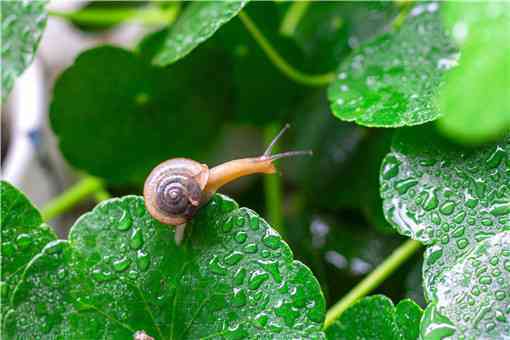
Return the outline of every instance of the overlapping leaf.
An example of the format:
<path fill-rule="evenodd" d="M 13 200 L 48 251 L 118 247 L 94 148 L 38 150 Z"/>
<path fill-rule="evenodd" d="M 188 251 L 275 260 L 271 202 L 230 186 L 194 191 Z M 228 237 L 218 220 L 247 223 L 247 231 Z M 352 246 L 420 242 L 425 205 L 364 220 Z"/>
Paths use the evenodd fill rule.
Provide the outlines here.
<path fill-rule="evenodd" d="M 414 340 L 418 338 L 419 332 L 419 323 L 422 313 L 421 308 L 411 300 L 403 300 L 395 307 L 390 299 L 382 295 L 374 295 L 376 296 L 367 297 L 357 302 L 347 309 L 327 330 L 327 338 L 333 340 L 346 339 L 358 339 L 403 340 Z"/>
<path fill-rule="evenodd" d="M 484 310 L 484 306 L 508 303 L 508 294 L 496 296 L 495 292 L 505 287 L 501 282 L 509 274 L 501 270 L 499 262 L 492 265 L 492 255 L 503 251 L 507 241 L 506 231 L 510 230 L 510 135 L 499 142 L 474 149 L 463 148 L 449 143 L 429 126 L 421 128 L 411 128 L 399 132 L 393 142 L 392 151 L 384 160 L 381 171 L 381 189 L 386 217 L 399 232 L 430 245 L 425 253 L 424 268 L 424 285 L 427 295 L 454 324 L 449 326 L 448 332 L 452 332 L 452 328 L 464 335 L 475 334 L 479 337 L 505 334 L 505 326 L 498 326 L 498 313 L 496 308 Z M 479 253 L 479 270 L 474 274 L 471 259 L 474 253 Z M 460 310 L 474 310 L 473 314 L 459 316 Z M 466 303 L 472 307 L 459 308 L 458 303 Z M 510 320 L 508 313 L 499 319 Z M 450 308 L 443 307 L 454 304 L 458 306 Z M 466 281 L 467 274 L 474 276 Z M 470 285 L 478 285 L 476 290 Z M 470 295 L 465 293 L 469 287 Z M 484 295 L 483 291 L 491 291 Z"/>
<path fill-rule="evenodd" d="M 2 96 L 1 100 L 4 101 L 12 88 L 15 80 L 31 63 L 43 32 L 46 25 L 47 15 L 45 8 L 47 0 L 29 0 L 27 1 L 1 1 L 1 58 L 2 74 L 1 78 Z"/>
<path fill-rule="evenodd" d="M 156 222 L 146 211 L 142 197 L 130 196 L 105 202 L 80 218 L 72 228 L 69 241 L 54 241 L 32 260 L 16 289 L 9 312 L 5 320 L 5 335 L 31 338 L 52 337 L 97 338 L 132 337 L 135 332 L 142 330 L 157 339 L 216 337 L 234 338 L 255 336 L 277 338 L 299 337 L 320 338 L 325 305 L 320 287 L 308 268 L 293 259 L 291 251 L 276 232 L 251 210 L 239 208 L 235 202 L 218 194 L 188 225 L 188 237 L 182 246 L 175 246 L 173 228 Z"/>
<path fill-rule="evenodd" d="M 103 46 L 86 51 L 78 57 L 75 63 L 60 76 L 55 86 L 50 115 L 52 127 L 59 140 L 60 149 L 69 162 L 76 167 L 115 183 L 140 183 L 154 166 L 163 160 L 179 156 L 203 160 L 214 143 L 205 141 L 214 141 L 219 134 L 222 118 L 229 110 L 228 95 L 230 91 L 229 74 L 224 54 L 216 49 L 205 46 L 182 61 L 165 69 L 153 67 L 146 62 L 145 50 L 140 56 L 123 49 L 109 46 Z"/>
<path fill-rule="evenodd" d="M 154 62 L 159 65 L 164 66 L 171 64 L 184 57 L 200 44 L 208 39 L 224 24 L 233 18 L 247 4 L 248 0 L 230 0 L 226 1 L 208 1 L 191 3 L 170 30 L 164 45 L 160 51 L 155 57 Z"/>
<path fill-rule="evenodd" d="M 448 3 L 443 14 L 449 27 L 453 31 L 453 35 L 461 45 L 461 55 L 458 67 L 446 76 L 446 84 L 439 97 L 439 105 L 445 116 L 438 121 L 440 127 L 446 134 L 459 141 L 467 143 L 477 143 L 491 141 L 510 131 L 510 64 L 510 40 L 508 35 L 510 31 L 510 2 L 477 2 L 468 4 Z"/>
<path fill-rule="evenodd" d="M 338 78 L 330 85 L 328 96 L 333 114 L 340 119 L 355 122 L 362 125 L 376 127 L 396 127 L 422 124 L 438 118 L 441 114 L 434 101 L 443 80 L 444 72 L 456 63 L 456 50 L 442 28 L 438 3 L 423 3 L 414 7 L 401 27 L 395 28 L 390 32 L 381 35 L 372 41 L 361 45 L 338 69 Z"/>

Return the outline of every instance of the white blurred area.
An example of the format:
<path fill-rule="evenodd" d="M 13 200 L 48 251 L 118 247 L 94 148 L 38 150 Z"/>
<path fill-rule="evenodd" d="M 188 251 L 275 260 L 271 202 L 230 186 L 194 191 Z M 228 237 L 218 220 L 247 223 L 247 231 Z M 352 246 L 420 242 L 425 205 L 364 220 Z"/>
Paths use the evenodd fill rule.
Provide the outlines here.
<path fill-rule="evenodd" d="M 39 208 L 72 184 L 77 178 L 77 172 L 69 168 L 60 156 L 55 139 L 48 126 L 48 111 L 54 81 L 63 70 L 72 64 L 76 57 L 85 50 L 103 44 L 111 44 L 132 49 L 147 32 L 155 29 L 155 27 L 147 27 L 134 23 L 125 24 L 106 31 L 90 33 L 82 31 L 64 19 L 50 16 L 33 64 L 15 81 L 15 86 L 10 94 L 6 103 L 2 105 L 2 144 L 7 139 L 7 149 L 2 145 L 2 155 L 1 174 L 2 178 L 12 183 L 25 193 Z M 48 10 L 61 12 L 76 10 L 85 5 L 86 1 L 57 0 L 49 3 Z"/>

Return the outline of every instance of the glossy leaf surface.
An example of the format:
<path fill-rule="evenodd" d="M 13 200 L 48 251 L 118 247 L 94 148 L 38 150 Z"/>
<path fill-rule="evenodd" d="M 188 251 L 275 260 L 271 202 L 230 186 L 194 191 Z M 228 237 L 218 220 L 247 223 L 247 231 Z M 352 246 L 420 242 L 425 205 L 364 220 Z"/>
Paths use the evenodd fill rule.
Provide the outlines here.
<path fill-rule="evenodd" d="M 446 76 L 446 83 L 439 98 L 439 105 L 445 116 L 437 122 L 444 133 L 458 141 L 466 143 L 481 143 L 497 139 L 506 132 L 510 131 L 510 41 L 509 37 L 510 27 L 510 2 L 478 2 L 466 4 L 456 3 L 447 3 L 443 16 L 457 41 L 461 46 L 461 54 L 458 67 Z"/>
<path fill-rule="evenodd" d="M 422 313 L 421 308 L 411 300 L 403 300 L 395 307 L 390 299 L 382 295 L 374 295 L 376 296 L 367 297 L 357 302 L 347 309 L 334 324 L 331 325 L 326 334 L 328 339 L 368 339 L 391 340 L 399 339 L 404 340 L 414 340 L 418 338 L 419 332 L 419 323 Z"/>
<path fill-rule="evenodd" d="M 132 337 L 135 331 L 142 330 L 158 339 L 217 337 L 234 338 L 255 336 L 277 338 L 301 337 L 320 338 L 325 305 L 320 287 L 308 268 L 293 258 L 291 251 L 278 234 L 257 215 L 224 196 L 218 195 L 187 225 L 187 237 L 181 246 L 175 245 L 173 228 L 156 222 L 146 211 L 141 197 L 129 196 L 104 202 L 78 220 L 72 229 L 69 240 L 50 244 L 43 254 L 37 257 L 28 268 L 14 298 L 14 310 L 7 317 L 6 324 L 8 333 L 31 337 L 72 335 L 96 338 L 107 337 Z M 35 303 L 38 308 L 29 308 Z"/>
<path fill-rule="evenodd" d="M 86 51 L 77 58 L 74 64 L 61 75 L 55 86 L 50 115 L 52 128 L 58 138 L 61 151 L 72 165 L 114 183 L 141 183 L 156 164 L 170 158 L 181 157 L 203 160 L 214 143 L 205 143 L 197 141 L 214 140 L 220 132 L 221 119 L 229 110 L 227 94 L 229 90 L 228 71 L 223 53 L 213 48 L 201 48 L 184 60 L 166 69 L 156 68 L 147 63 L 144 54 L 151 51 L 142 51 L 140 56 L 120 48 L 105 46 Z M 208 63 L 203 63 L 202 58 L 207 58 Z"/>
<path fill-rule="evenodd" d="M 3 103 L 13 86 L 16 78 L 21 75 L 26 68 L 30 65 L 33 59 L 40 40 L 46 25 L 47 15 L 45 8 L 47 1 L 41 0 L 29 0 L 25 1 L 1 1 L 1 57 L 2 69 L 1 76 L 2 96 L 1 100 Z"/>
<path fill-rule="evenodd" d="M 410 12 L 405 21 L 401 26 L 379 36 L 370 42 L 363 44 L 344 61 L 337 71 L 337 79 L 330 85 L 328 95 L 332 111 L 337 118 L 348 121 L 354 121 L 361 125 L 376 127 L 396 127 L 421 124 L 438 118 L 440 113 L 434 100 L 443 79 L 445 71 L 454 65 L 457 57 L 456 50 L 442 28 L 438 3 L 417 4 Z"/>
<path fill-rule="evenodd" d="M 229 0 L 227 1 L 207 1 L 191 3 L 170 30 L 165 42 L 160 51 L 154 59 L 155 63 L 162 66 L 168 65 L 184 57 L 200 44 L 208 39 L 224 24 L 233 18 L 246 4 L 249 0 Z"/>

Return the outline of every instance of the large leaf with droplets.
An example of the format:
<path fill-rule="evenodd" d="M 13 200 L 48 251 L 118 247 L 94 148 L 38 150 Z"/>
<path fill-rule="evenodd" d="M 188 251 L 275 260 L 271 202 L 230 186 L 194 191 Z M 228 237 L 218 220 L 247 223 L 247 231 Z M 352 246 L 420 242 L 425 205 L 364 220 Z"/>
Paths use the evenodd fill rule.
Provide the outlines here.
<path fill-rule="evenodd" d="M 364 298 L 354 304 L 341 314 L 340 318 L 333 323 L 327 330 L 327 338 L 332 340 L 349 339 L 410 340 L 414 340 L 418 338 L 419 332 L 419 324 L 422 313 L 421 308 L 411 300 L 403 300 L 394 306 L 391 300 L 383 295 L 377 295 Z"/>
<path fill-rule="evenodd" d="M 400 27 L 381 35 L 372 41 L 361 45 L 339 68 L 337 79 L 330 85 L 328 96 L 333 114 L 340 119 L 355 122 L 362 125 L 374 127 L 396 127 L 422 124 L 440 117 L 440 112 L 433 101 L 443 80 L 444 72 L 456 63 L 456 50 L 443 30 L 437 3 L 423 3 L 415 6 L 410 12 L 404 23 Z"/>
<path fill-rule="evenodd" d="M 510 334 L 510 232 L 502 232 L 478 243 L 476 247 L 471 252 L 461 259 L 448 271 L 440 275 L 436 283 L 437 292 L 434 301 L 426 310 L 421 327 L 421 332 L 424 339 L 448 338 L 485 339 L 502 339 Z"/>
<path fill-rule="evenodd" d="M 4 101 L 12 88 L 15 80 L 31 63 L 43 32 L 46 25 L 47 15 L 45 8 L 47 0 L 26 0 L 24 1 L 1 1 L 1 9 L 0 13 L 1 17 L 1 71 L 2 102 Z"/>
<path fill-rule="evenodd" d="M 45 252 L 36 258 L 26 270 L 24 279 L 17 289 L 14 300 L 14 310 L 6 317 L 7 333 L 37 338 L 52 336 L 68 336 L 94 338 L 130 338 L 137 331 L 143 331 L 157 339 L 195 339 L 205 337 L 320 338 L 325 305 L 318 283 L 308 268 L 293 258 L 292 252 L 278 234 L 254 212 L 245 208 L 238 208 L 236 202 L 217 194 L 187 226 L 187 235 L 181 247 L 175 244 L 173 228 L 156 222 L 146 211 L 142 197 L 129 196 L 104 202 L 78 220 L 71 230 L 69 240 L 49 245 Z"/>
<path fill-rule="evenodd" d="M 151 66 L 146 59 L 146 54 L 153 52 L 142 50 L 139 55 L 123 49 L 109 46 L 102 46 L 83 52 L 71 67 L 64 71 L 56 83 L 50 111 L 51 126 L 58 138 L 61 151 L 70 164 L 89 173 L 115 183 L 141 183 L 154 166 L 168 158 L 183 157 L 205 160 L 221 131 L 221 122 L 225 114 L 229 112 L 229 99 L 230 87 L 228 66 L 223 53 L 217 49 L 204 46 L 182 61 L 164 69 Z"/>
<path fill-rule="evenodd" d="M 56 235 L 48 226 L 43 223 L 40 213 L 37 210 L 27 198 L 15 188 L 7 182 L 0 181 L 1 212 L 0 217 L 1 243 L 0 251 L 1 257 L 1 283 L 2 317 L 7 312 L 13 291 L 20 279 L 22 273 L 30 260 L 44 248 L 48 242 L 56 239 Z"/>
<path fill-rule="evenodd" d="M 478 143 L 496 139 L 506 132 L 510 131 L 510 41 L 509 37 L 510 27 L 510 2 L 492 2 L 456 3 L 448 3 L 445 7 L 444 16 L 448 25 L 452 28 L 453 36 L 461 46 L 461 55 L 459 61 L 459 66 L 447 75 L 445 85 L 439 98 L 439 104 L 444 115 L 442 119 L 438 121 L 442 131 L 458 141 L 469 143 Z"/>
<path fill-rule="evenodd" d="M 208 39 L 224 24 L 236 16 L 239 12 L 246 4 L 249 0 L 230 0 L 226 1 L 208 1 L 191 3 L 170 30 L 165 42 L 160 51 L 153 60 L 158 65 L 166 66 L 184 57 L 200 44 Z"/>
<path fill-rule="evenodd" d="M 437 302 L 439 306 L 459 303 L 460 296 L 469 304 L 478 306 L 478 311 L 484 315 L 483 306 L 495 304 L 499 297 L 494 294 L 498 289 L 489 286 L 491 282 L 498 283 L 490 262 L 490 257 L 484 255 L 487 260 L 480 259 L 480 269 L 476 274 L 476 281 L 482 285 L 468 295 L 455 296 L 455 291 L 464 291 L 467 286 L 475 283 L 475 278 L 467 279 L 461 272 L 468 269 L 473 253 L 488 251 L 495 253 L 504 249 L 505 242 L 488 241 L 494 238 L 499 239 L 502 232 L 510 230 L 510 135 L 499 142 L 474 149 L 454 145 L 440 136 L 431 126 L 419 128 L 411 128 L 398 132 L 393 142 L 392 151 L 386 156 L 381 169 L 381 190 L 386 218 L 401 233 L 428 244 L 424 261 L 424 286 L 428 299 Z M 475 317 L 462 321 L 451 311 L 445 312 L 461 333 L 468 327 L 480 329 L 477 325 L 481 323 L 489 329 L 498 321 L 489 317 L 495 310 L 485 316 Z M 489 296 L 478 293 L 484 289 L 494 293 Z M 504 248 L 497 250 L 497 244 Z"/>

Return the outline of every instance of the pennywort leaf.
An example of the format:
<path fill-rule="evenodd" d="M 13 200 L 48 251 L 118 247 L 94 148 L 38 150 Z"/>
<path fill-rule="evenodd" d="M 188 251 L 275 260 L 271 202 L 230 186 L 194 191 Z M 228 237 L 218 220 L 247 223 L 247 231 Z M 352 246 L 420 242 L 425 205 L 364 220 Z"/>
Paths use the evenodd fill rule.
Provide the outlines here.
<path fill-rule="evenodd" d="M 9 309 L 9 305 L 14 289 L 18 283 L 26 266 L 33 257 L 40 252 L 47 243 L 56 239 L 56 235 L 48 226 L 44 224 L 40 214 L 28 199 L 8 182 L 0 181 L 1 212 L 0 217 L 1 243 L 0 249 L 1 257 L 1 298 L 2 300 L 1 309 L 2 317 Z"/>
<path fill-rule="evenodd" d="M 501 300 L 508 302 L 507 294 L 495 294 L 505 287 L 501 280 L 508 274 L 501 270 L 499 261 L 492 264 L 494 254 L 503 253 L 507 240 L 506 232 L 510 230 L 510 135 L 498 142 L 474 149 L 455 146 L 440 136 L 431 126 L 417 128 L 410 128 L 398 132 L 393 142 L 392 150 L 383 161 L 380 180 L 386 219 L 402 234 L 411 237 L 428 245 L 425 255 L 423 271 L 426 297 L 433 302 L 434 313 L 428 319 L 439 320 L 438 313 L 448 320 L 446 332 L 478 337 L 491 336 L 495 334 L 507 334 L 506 327 L 498 324 L 497 309 L 491 308 L 479 315 L 482 306 L 497 306 Z M 476 267 L 481 269 L 473 274 L 473 254 L 480 254 Z M 503 319 L 508 320 L 508 314 L 504 314 Z M 467 287 L 473 287 L 467 295 Z M 475 275 L 470 279 L 465 279 L 470 275 Z M 459 304 L 468 304 L 461 308 Z M 461 318 L 460 311 L 465 311 Z"/>
<path fill-rule="evenodd" d="M 26 1 L 2 1 L 1 4 L 1 54 L 2 74 L 1 78 L 2 96 L 1 101 L 4 102 L 14 84 L 15 79 L 29 66 L 32 61 L 47 22 L 47 14 L 45 8 L 47 0 L 28 0 Z"/>
<path fill-rule="evenodd" d="M 510 30 L 510 3 L 504 2 L 478 2 L 469 4 L 447 3 L 443 16 L 461 47 L 461 54 L 458 67 L 446 76 L 446 84 L 439 97 L 439 105 L 445 116 L 437 122 L 444 133 L 458 141 L 466 143 L 480 143 L 494 140 L 510 130 L 510 100 L 508 100 L 510 92 L 510 40 L 507 35 Z"/>
<path fill-rule="evenodd" d="M 247 4 L 248 0 L 229 0 L 227 1 L 215 1 L 193 2 L 186 8 L 184 12 L 170 30 L 163 47 L 154 59 L 154 63 L 161 66 L 165 66 L 173 63 L 187 55 L 196 47 L 208 39 L 224 24 L 233 18 Z"/>
<path fill-rule="evenodd" d="M 253 211 L 240 207 L 226 196 L 216 195 L 187 226 L 188 236 L 180 247 L 175 244 L 173 228 L 155 221 L 145 210 L 143 199 L 137 196 L 128 196 L 103 202 L 91 212 L 84 215 L 73 225 L 68 241 L 54 241 L 32 260 L 15 292 L 12 308 L 5 320 L 7 334 L 37 338 L 65 336 L 93 338 L 112 337 L 132 337 L 135 332 L 142 330 L 157 339 L 220 337 L 230 338 L 249 337 L 287 338 L 292 337 L 321 338 L 325 304 L 319 285 L 309 269 L 301 263 L 294 260 L 290 249 L 276 232 Z"/>
<path fill-rule="evenodd" d="M 363 44 L 350 55 L 339 68 L 337 79 L 330 85 L 328 95 L 332 112 L 337 118 L 348 121 L 353 121 L 361 125 L 376 127 L 396 127 L 422 124 L 437 119 L 441 114 L 434 101 L 435 96 L 443 80 L 444 74 L 456 61 L 457 51 L 443 29 L 437 3 L 422 3 L 414 7 L 401 27 L 381 35 L 370 42 Z"/>
<path fill-rule="evenodd" d="M 396 339 L 409 340 L 417 339 L 419 334 L 419 323 L 422 313 L 421 308 L 411 300 L 408 299 L 400 301 L 395 307 L 390 299 L 382 295 L 374 295 L 376 296 L 367 297 L 357 302 L 347 309 L 340 317 L 327 331 L 327 338 L 336 340 L 343 339 L 369 339 L 392 340 Z"/>

